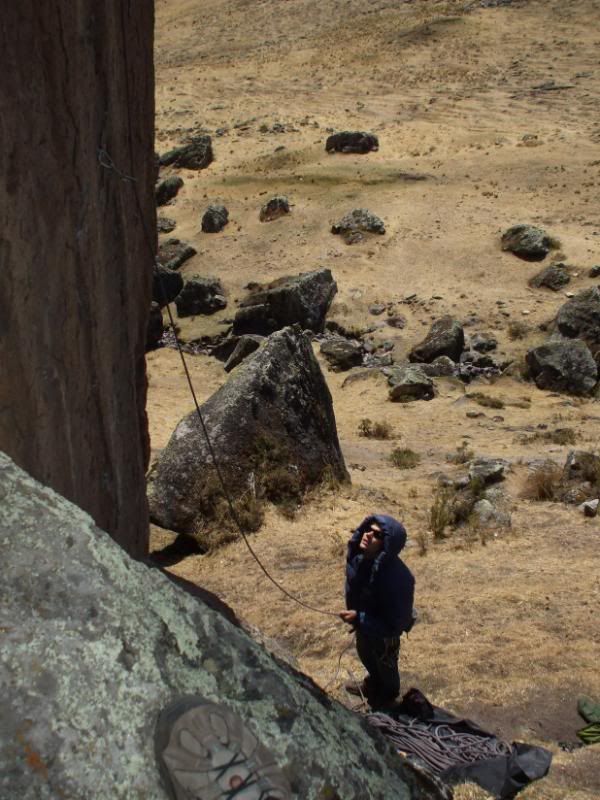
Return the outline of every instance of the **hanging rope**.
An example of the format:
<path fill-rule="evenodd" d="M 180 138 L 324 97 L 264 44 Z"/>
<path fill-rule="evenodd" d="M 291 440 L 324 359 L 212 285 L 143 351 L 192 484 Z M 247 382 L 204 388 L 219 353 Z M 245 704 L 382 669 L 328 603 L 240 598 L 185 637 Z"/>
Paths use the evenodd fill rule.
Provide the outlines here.
<path fill-rule="evenodd" d="M 232 519 L 249 552 L 269 581 L 283 594 L 289 599 L 310 611 L 327 616 L 338 617 L 338 613 L 319 608 L 304 601 L 291 593 L 275 579 L 261 561 L 249 542 L 223 476 L 221 468 L 212 444 L 196 395 L 191 377 L 181 344 L 176 334 L 175 341 L 203 435 Z M 97 152 L 99 165 L 108 171 L 113 172 L 122 180 L 128 183 L 132 187 L 138 215 L 144 235 L 144 239 L 152 261 L 157 266 L 161 266 L 156 258 L 154 245 L 146 224 L 138 192 L 136 179 L 126 174 L 116 166 L 112 158 L 105 148 L 99 147 Z M 167 297 L 159 269 L 157 273 L 159 278 L 158 282 L 171 327 L 174 333 L 176 329 L 170 303 L 165 302 Z"/>

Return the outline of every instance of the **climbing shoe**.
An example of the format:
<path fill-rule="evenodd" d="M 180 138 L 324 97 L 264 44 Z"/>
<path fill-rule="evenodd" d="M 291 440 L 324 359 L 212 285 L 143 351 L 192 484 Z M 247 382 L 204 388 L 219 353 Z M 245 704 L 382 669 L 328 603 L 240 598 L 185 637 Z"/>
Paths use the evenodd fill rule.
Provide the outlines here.
<path fill-rule="evenodd" d="M 233 800 L 289 800 L 291 796 L 289 785 L 271 753 L 260 743 L 238 715 L 226 707 L 210 703 L 198 696 L 180 696 L 160 713 L 155 730 L 155 752 L 163 784 L 171 800 L 216 800 L 221 797 Z"/>

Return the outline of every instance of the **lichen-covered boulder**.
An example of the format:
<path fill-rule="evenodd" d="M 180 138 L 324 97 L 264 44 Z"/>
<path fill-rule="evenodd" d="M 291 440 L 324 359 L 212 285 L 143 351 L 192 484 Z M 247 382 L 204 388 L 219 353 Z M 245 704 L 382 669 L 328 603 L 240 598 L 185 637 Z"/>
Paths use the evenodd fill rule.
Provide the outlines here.
<path fill-rule="evenodd" d="M 156 203 L 159 207 L 167 204 L 176 197 L 179 191 L 183 187 L 184 183 L 182 178 L 178 176 L 170 176 L 160 182 L 156 188 L 155 193 Z"/>
<path fill-rule="evenodd" d="M 410 362 L 421 362 L 430 363 L 440 356 L 446 356 L 457 363 L 464 348 L 465 340 L 463 328 L 460 322 L 447 315 L 434 322 L 425 339 L 411 350 L 409 357 Z"/>
<path fill-rule="evenodd" d="M 373 134 L 361 131 L 343 131 L 331 135 L 327 138 L 325 148 L 328 153 L 336 152 L 347 153 L 365 154 L 379 149 L 379 144 L 377 136 Z"/>
<path fill-rule="evenodd" d="M 543 269 L 530 279 L 529 285 L 534 288 L 547 288 L 553 291 L 558 291 L 570 282 L 571 277 L 566 267 L 563 263 L 555 263 Z"/>
<path fill-rule="evenodd" d="M 519 257 L 529 261 L 538 261 L 543 260 L 550 250 L 552 246 L 553 240 L 544 230 L 532 225 L 524 224 L 520 224 L 510 228 L 502 235 L 501 244 L 503 250 L 512 252 Z"/>
<path fill-rule="evenodd" d="M 260 222 L 265 222 L 272 221 L 282 216 L 284 216 L 290 213 L 290 206 L 288 198 L 284 196 L 275 196 L 269 200 L 262 206 L 259 215 Z"/>
<path fill-rule="evenodd" d="M 596 351 L 600 345 L 600 287 L 595 286 L 579 292 L 576 296 L 564 303 L 558 312 L 556 320 L 557 328 L 561 335 L 570 338 L 582 339 L 586 344 Z"/>
<path fill-rule="evenodd" d="M 296 327 L 283 329 L 271 335 L 254 354 L 237 368 L 226 383 L 202 406 L 201 411 L 227 484 L 235 498 L 265 486 L 265 497 L 271 500 L 272 478 L 276 474 L 282 491 L 292 483 L 300 489 L 316 484 L 327 471 L 339 480 L 347 480 L 348 476 L 339 444 L 331 395 L 307 337 Z M 212 460 L 196 412 L 192 412 L 181 420 L 151 472 L 148 493 L 151 519 L 163 527 L 180 532 L 193 532 L 201 529 L 210 518 L 218 488 Z"/>
<path fill-rule="evenodd" d="M 205 169 L 213 160 L 212 140 L 210 136 L 206 134 L 202 134 L 193 137 L 189 143 L 173 149 L 160 156 L 159 160 L 160 166 L 171 166 L 196 170 Z"/>
<path fill-rule="evenodd" d="M 225 226 L 228 223 L 229 215 L 228 209 L 222 204 L 210 204 L 207 208 L 202 217 L 201 226 L 202 231 L 206 233 L 219 233 Z"/>
<path fill-rule="evenodd" d="M 337 291 L 337 286 L 329 269 L 323 268 L 291 277 L 285 277 L 264 286 L 256 286 L 241 303 L 234 320 L 233 332 L 236 336 L 246 333 L 267 335 L 286 326 L 298 324 L 303 328 L 316 332 L 323 332 L 326 314 Z"/>
<path fill-rule="evenodd" d="M 320 347 L 320 351 L 325 358 L 331 368 L 335 371 L 345 371 L 354 367 L 362 364 L 363 356 L 363 348 L 360 343 L 350 341 L 342 337 L 335 337 L 323 341 Z"/>
<path fill-rule="evenodd" d="M 184 317 L 202 314 L 210 315 L 226 307 L 227 303 L 222 285 L 217 278 L 199 276 L 195 275 L 187 281 L 175 300 L 178 316 Z"/>
<path fill-rule="evenodd" d="M 410 402 L 416 400 L 430 400 L 434 398 L 435 394 L 434 384 L 430 377 L 425 374 L 416 364 L 397 368 L 391 370 L 388 377 L 389 391 L 388 395 L 390 400 L 397 402 Z"/>
<path fill-rule="evenodd" d="M 111 798 L 115 800 L 164 800 L 168 795 L 161 781 L 155 754 L 155 728 L 160 712 L 180 695 L 197 695 L 236 714 L 270 752 L 290 785 L 292 798 L 315 800 L 331 797 L 412 800 L 439 800 L 450 795 L 423 780 L 379 735 L 367 728 L 361 717 L 332 701 L 309 678 L 272 657 L 242 629 L 198 597 L 185 592 L 160 571 L 133 560 L 79 508 L 33 480 L 4 455 L 0 453 L 0 555 L 3 567 L 0 577 L 2 646 L 0 661 L 0 797 L 27 800 L 59 798 Z"/>
<path fill-rule="evenodd" d="M 354 244 L 364 239 L 363 233 L 371 233 L 379 235 L 385 234 L 385 226 L 382 220 L 367 209 L 361 208 L 353 210 L 345 215 L 336 223 L 332 225 L 331 232 L 342 236 L 347 244 Z"/>
<path fill-rule="evenodd" d="M 598 379 L 598 369 L 590 350 L 583 341 L 576 339 L 552 339 L 547 342 L 528 351 L 526 361 L 530 374 L 539 389 L 564 392 L 579 396 L 589 395 L 593 391 Z"/>

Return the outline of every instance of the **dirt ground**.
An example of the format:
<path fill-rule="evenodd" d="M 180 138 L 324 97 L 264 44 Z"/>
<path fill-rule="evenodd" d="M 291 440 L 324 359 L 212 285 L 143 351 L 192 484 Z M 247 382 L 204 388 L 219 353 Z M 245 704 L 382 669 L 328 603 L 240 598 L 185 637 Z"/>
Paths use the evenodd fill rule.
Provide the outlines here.
<path fill-rule="evenodd" d="M 594 285 L 588 270 L 600 262 L 598 197 L 600 184 L 600 3 L 589 0 L 538 0 L 481 8 L 481 3 L 332 0 L 156 0 L 157 151 L 162 152 L 202 129 L 212 134 L 216 160 L 203 172 L 179 171 L 186 183 L 174 202 L 159 212 L 178 221 L 173 235 L 193 244 L 199 253 L 182 267 L 182 275 L 218 275 L 227 291 L 228 307 L 214 316 L 179 320 L 183 339 L 223 332 L 247 284 L 327 266 L 339 285 L 330 317 L 353 327 L 377 325 L 372 340 L 394 342 L 394 359 L 401 360 L 437 317 L 449 312 L 463 321 L 467 333 L 490 332 L 498 339 L 500 354 L 519 362 L 528 348 L 546 338 L 537 326 L 552 319 L 566 294 L 529 288 L 528 279 L 542 267 L 500 251 L 499 236 L 510 225 L 525 222 L 541 225 L 560 241 L 560 251 L 545 259 L 566 261 L 573 276 L 568 293 Z M 473 719 L 507 738 L 543 744 L 555 754 L 550 776 L 521 794 L 531 800 L 589 800 L 600 797 L 600 745 L 565 753 L 558 743 L 576 744 L 578 695 L 600 696 L 599 553 L 600 521 L 584 519 L 577 507 L 527 501 L 519 497 L 532 459 L 550 458 L 562 464 L 570 447 L 522 439 L 542 425 L 573 428 L 579 449 L 598 447 L 599 402 L 543 392 L 513 375 L 466 385 L 455 379 L 437 379 L 438 396 L 430 402 L 390 404 L 383 376 L 345 382 L 348 373 L 332 373 L 320 360 L 332 394 L 341 445 L 352 480 L 351 486 L 313 492 L 292 521 L 272 509 L 251 544 L 285 588 L 321 609 L 334 612 L 343 606 L 344 541 L 367 512 L 388 512 L 404 521 L 410 537 L 405 559 L 416 576 L 420 622 L 402 646 L 403 688 L 418 686 L 436 704 Z M 266 581 L 240 541 L 211 554 L 188 556 L 170 569 L 215 593 L 338 699 L 349 702 L 341 686 L 359 667 L 348 636 L 341 622 L 292 604 Z M 474 454 L 508 458 L 513 527 L 483 534 L 468 528 L 436 543 L 428 531 L 428 515 L 438 476 L 459 474 L 464 468 L 446 461 L 464 443 Z M 148 354 L 150 426 L 154 456 L 165 446 L 178 420 L 193 408 L 177 352 L 164 348 Z M 330 232 L 331 223 L 356 206 L 367 208 L 385 220 L 386 234 L 350 247 Z M 323 147 L 330 130 L 368 130 L 379 136 L 380 151 L 366 155 L 328 155 Z M 227 378 L 218 360 L 201 355 L 187 358 L 199 401 L 208 398 Z M 230 223 L 220 235 L 201 234 L 200 219 L 209 202 L 223 202 L 230 211 Z M 275 193 L 289 196 L 293 212 L 275 222 L 259 223 L 259 207 Z M 359 436 L 358 425 L 364 417 L 391 424 L 394 438 L 378 442 Z M 416 469 L 398 471 L 387 458 L 394 446 L 410 447 L 422 456 Z M 403 331 L 368 313 L 374 302 L 389 303 L 408 320 Z M 480 406 L 466 394 L 477 390 L 503 401 L 501 410 Z M 172 540 L 172 534 L 152 528 L 152 548 L 158 549 Z M 525 338 L 511 341 L 508 327 L 524 323 Z"/>

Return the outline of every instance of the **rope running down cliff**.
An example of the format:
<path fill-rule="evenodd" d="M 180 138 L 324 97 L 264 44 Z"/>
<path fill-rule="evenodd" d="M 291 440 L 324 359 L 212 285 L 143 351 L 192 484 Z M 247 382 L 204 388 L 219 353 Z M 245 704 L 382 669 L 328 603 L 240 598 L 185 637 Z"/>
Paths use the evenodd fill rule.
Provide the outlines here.
<path fill-rule="evenodd" d="M 181 344 L 177 336 L 175 335 L 176 346 L 182 363 L 186 378 L 204 438 L 220 484 L 225 497 L 230 515 L 250 553 L 266 577 L 289 599 L 301 606 L 311 611 L 328 616 L 338 617 L 337 613 L 319 608 L 309 604 L 292 594 L 275 579 L 263 564 L 249 542 L 233 503 L 203 418 Z M 161 266 L 156 257 L 153 244 L 144 218 L 143 211 L 137 189 L 137 180 L 119 169 L 106 149 L 100 147 L 97 154 L 99 165 L 105 169 L 113 172 L 122 180 L 130 185 L 133 189 L 138 214 L 144 235 L 144 239 L 153 263 L 157 266 Z M 170 304 L 165 302 L 171 328 L 175 333 L 175 324 Z M 158 270 L 160 290 L 165 300 L 166 295 L 162 281 L 162 276 Z"/>

